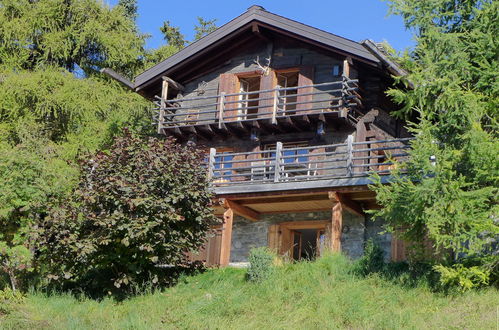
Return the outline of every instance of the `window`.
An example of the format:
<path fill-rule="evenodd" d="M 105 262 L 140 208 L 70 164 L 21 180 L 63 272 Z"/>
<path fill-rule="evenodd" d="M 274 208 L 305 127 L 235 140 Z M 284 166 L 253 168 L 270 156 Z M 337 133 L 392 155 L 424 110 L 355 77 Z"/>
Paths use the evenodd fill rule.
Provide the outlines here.
<path fill-rule="evenodd" d="M 299 71 L 294 72 L 285 72 L 277 73 L 277 88 L 283 88 L 279 92 L 279 101 L 278 99 L 279 106 L 278 111 L 286 113 L 287 115 L 295 113 L 292 111 L 297 109 L 297 99 L 298 89 L 292 87 L 298 87 Z M 293 89 L 287 89 L 291 87 Z"/>
<path fill-rule="evenodd" d="M 301 149 L 308 147 L 308 143 L 304 142 L 290 142 L 288 143 L 283 143 L 283 150 L 282 154 L 283 158 L 283 163 L 287 164 L 296 163 L 307 163 L 308 159 L 309 149 Z M 264 157 L 275 158 L 275 154 L 276 144 L 269 144 L 264 146 L 264 150 L 268 150 Z M 285 150 L 287 149 L 294 149 L 292 150 Z M 296 150 L 295 148 L 301 148 Z"/>
<path fill-rule="evenodd" d="M 214 173 L 214 178 L 226 181 L 230 181 L 231 179 L 232 170 L 233 164 L 231 161 L 233 160 L 234 156 L 230 155 L 223 155 L 233 151 L 226 151 L 221 153 L 217 153 L 215 157 L 214 169 L 216 170 Z"/>
<path fill-rule="evenodd" d="M 252 77 L 240 77 L 239 80 L 240 90 L 239 88 L 239 93 L 249 93 L 247 94 L 241 94 L 239 97 L 239 101 L 237 113 L 238 115 L 238 120 L 243 120 L 255 118 L 258 111 L 258 103 L 261 78 L 260 76 L 256 76 Z"/>

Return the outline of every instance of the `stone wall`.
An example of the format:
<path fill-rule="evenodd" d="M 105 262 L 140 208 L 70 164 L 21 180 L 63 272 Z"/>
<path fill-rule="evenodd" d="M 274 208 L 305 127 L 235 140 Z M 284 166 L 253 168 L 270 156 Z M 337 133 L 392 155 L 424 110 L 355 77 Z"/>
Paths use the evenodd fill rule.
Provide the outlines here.
<path fill-rule="evenodd" d="M 314 220 L 327 220 L 331 219 L 331 212 L 326 211 L 322 212 L 290 213 L 282 214 L 262 215 L 261 221 L 253 222 L 240 217 L 235 217 L 233 225 L 231 252 L 230 260 L 232 263 L 247 262 L 250 250 L 255 247 L 268 246 L 268 229 L 270 225 L 282 222 Z M 380 218 L 375 221 L 356 215 L 344 210 L 343 213 L 343 231 L 341 241 L 343 253 L 354 259 L 361 257 L 363 254 L 364 245 L 367 239 L 372 238 L 379 244 L 385 252 L 385 258 L 389 261 L 391 248 L 391 234 L 381 234 L 383 230 L 382 226 L 383 222 Z"/>
<path fill-rule="evenodd" d="M 331 219 L 331 212 L 307 212 L 303 213 L 268 214 L 261 216 L 261 220 L 257 222 L 252 222 L 239 216 L 234 218 L 231 249 L 230 262 L 246 262 L 248 258 L 250 249 L 257 247 L 268 246 L 268 229 L 270 225 L 282 222 L 314 220 L 324 220 Z"/>
<path fill-rule="evenodd" d="M 376 218 L 373 222 L 372 217 L 368 216 L 366 220 L 365 242 L 366 241 L 371 238 L 373 239 L 375 243 L 379 244 L 384 252 L 385 261 L 391 261 L 391 242 L 392 238 L 390 233 L 386 233 L 383 228 L 384 220 L 380 218 Z"/>

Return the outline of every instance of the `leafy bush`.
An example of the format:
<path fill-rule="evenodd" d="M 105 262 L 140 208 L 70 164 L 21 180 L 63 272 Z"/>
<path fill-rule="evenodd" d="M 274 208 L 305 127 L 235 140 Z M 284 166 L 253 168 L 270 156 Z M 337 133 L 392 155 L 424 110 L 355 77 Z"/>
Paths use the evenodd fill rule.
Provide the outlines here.
<path fill-rule="evenodd" d="M 210 226 L 218 221 L 213 214 L 211 207 L 212 196 L 208 184 L 205 171 L 201 165 L 204 154 L 189 147 L 183 147 L 170 140 L 149 139 L 144 141 L 126 132 L 124 136 L 116 140 L 109 154 L 99 153 L 94 158 L 84 161 L 79 187 L 66 204 L 53 209 L 41 224 L 38 246 L 40 253 L 39 261 L 49 270 L 48 278 L 59 283 L 95 294 L 111 292 L 117 294 L 125 292 L 142 285 L 158 286 L 170 284 L 176 268 L 186 266 L 186 251 L 198 249 L 203 243 Z"/>
<path fill-rule="evenodd" d="M 439 265 L 434 266 L 434 270 L 440 274 L 440 284 L 445 291 L 451 291 L 456 290 L 459 292 L 464 292 L 474 288 L 478 288 L 489 284 L 490 275 L 490 271 L 482 267 L 476 266 L 467 267 L 462 264 L 455 264 L 448 267 L 447 266 Z"/>
<path fill-rule="evenodd" d="M 12 288 L 6 288 L 0 291 L 0 315 L 3 314 L 7 314 L 11 312 L 14 308 L 14 305 L 23 303 L 25 297 L 20 291 L 11 289 Z"/>
<path fill-rule="evenodd" d="M 21 245 L 11 246 L 13 247 L 8 246 L 6 242 L 0 241 L 0 270 L 6 274 L 9 278 L 12 290 L 16 291 L 18 287 L 18 276 L 21 274 L 32 270 L 31 263 L 32 259 L 32 255 L 30 251 L 25 247 Z"/>
<path fill-rule="evenodd" d="M 364 250 L 364 255 L 355 262 L 354 268 L 354 272 L 362 276 L 365 276 L 372 273 L 377 273 L 383 271 L 385 266 L 384 257 L 384 253 L 380 246 L 371 239 L 369 239 L 366 243 Z"/>
<path fill-rule="evenodd" d="M 248 268 L 247 275 L 248 280 L 254 282 L 260 282 L 268 278 L 272 274 L 273 270 L 273 266 L 275 255 L 273 252 L 266 247 L 260 247 L 251 249 L 249 257 L 250 267 Z"/>

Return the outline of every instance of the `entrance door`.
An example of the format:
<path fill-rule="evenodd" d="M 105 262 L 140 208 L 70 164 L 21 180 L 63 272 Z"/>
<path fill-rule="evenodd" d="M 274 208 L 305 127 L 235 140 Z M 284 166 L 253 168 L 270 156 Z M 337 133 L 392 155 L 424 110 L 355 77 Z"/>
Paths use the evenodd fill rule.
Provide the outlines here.
<path fill-rule="evenodd" d="M 330 221 L 325 220 L 323 221 L 306 221 L 286 222 L 273 225 L 269 227 L 269 247 L 286 258 L 292 260 L 311 260 L 321 255 L 327 245 L 328 238 L 326 229 Z"/>

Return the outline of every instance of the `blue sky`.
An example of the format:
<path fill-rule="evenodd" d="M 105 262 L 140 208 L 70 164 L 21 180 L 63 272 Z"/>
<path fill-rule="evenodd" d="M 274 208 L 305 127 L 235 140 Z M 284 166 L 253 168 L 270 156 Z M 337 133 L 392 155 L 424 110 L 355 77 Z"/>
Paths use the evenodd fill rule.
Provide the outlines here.
<path fill-rule="evenodd" d="M 401 51 L 414 44 L 410 32 L 406 31 L 401 18 L 394 16 L 387 16 L 388 6 L 385 1 L 377 0 L 251 0 L 234 1 L 216 0 L 192 1 L 188 0 L 139 0 L 138 23 L 141 32 L 152 35 L 147 44 L 149 48 L 154 48 L 164 43 L 159 29 L 164 20 L 168 20 L 174 25 L 179 27 L 188 40 L 193 40 L 194 26 L 197 22 L 196 16 L 200 16 L 206 19 L 216 18 L 218 26 L 226 23 L 242 13 L 253 4 L 259 4 L 269 11 L 353 40 L 358 41 L 365 39 L 372 39 L 376 41 L 388 41 L 396 50 Z M 119 0 L 106 0 L 110 5 L 115 5 Z"/>

